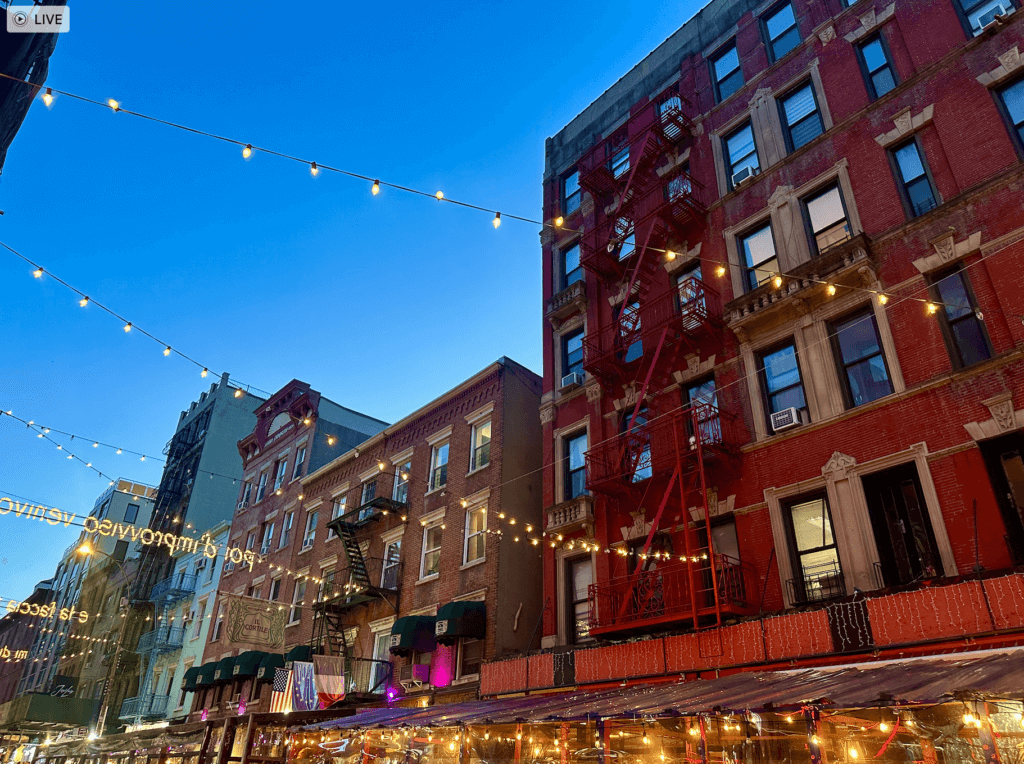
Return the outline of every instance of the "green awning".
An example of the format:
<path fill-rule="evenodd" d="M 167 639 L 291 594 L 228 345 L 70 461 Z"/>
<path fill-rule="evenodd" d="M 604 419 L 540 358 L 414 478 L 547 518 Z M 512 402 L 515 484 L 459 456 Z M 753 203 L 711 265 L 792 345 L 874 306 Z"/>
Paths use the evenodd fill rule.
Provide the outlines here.
<path fill-rule="evenodd" d="M 284 659 L 286 663 L 294 661 L 298 661 L 307 662 L 311 660 L 312 651 L 309 645 L 300 645 L 291 649 L 285 654 Z"/>
<path fill-rule="evenodd" d="M 459 601 L 446 604 L 439 608 L 436 618 L 435 637 L 437 642 L 444 645 L 455 644 L 459 638 L 481 638 L 485 637 L 486 621 L 486 608 L 484 602 L 476 601 Z"/>
<path fill-rule="evenodd" d="M 186 670 L 184 674 L 181 687 L 186 691 L 195 691 L 197 688 L 197 682 L 201 668 L 200 666 L 195 666 Z"/>
<path fill-rule="evenodd" d="M 422 652 L 432 652 L 436 647 L 434 633 L 436 620 L 434 616 L 406 616 L 396 620 L 393 625 L 389 645 L 390 654 L 400 656 L 410 656 L 413 651 Z"/>
<path fill-rule="evenodd" d="M 235 660 L 232 675 L 235 678 L 247 678 L 256 676 L 258 670 L 261 662 L 266 654 L 261 651 L 248 651 L 240 654 Z"/>
<path fill-rule="evenodd" d="M 218 662 L 214 661 L 202 665 L 196 680 L 196 688 L 214 685 L 214 675 L 218 666 Z"/>
<path fill-rule="evenodd" d="M 227 682 L 232 680 L 233 672 L 235 661 L 235 657 L 226 657 L 217 663 L 217 665 L 214 676 L 214 681 L 217 683 Z"/>
<path fill-rule="evenodd" d="M 266 653 L 261 661 L 256 675 L 259 682 L 274 682 L 276 668 L 284 668 L 284 659 L 283 655 L 274 653 Z"/>

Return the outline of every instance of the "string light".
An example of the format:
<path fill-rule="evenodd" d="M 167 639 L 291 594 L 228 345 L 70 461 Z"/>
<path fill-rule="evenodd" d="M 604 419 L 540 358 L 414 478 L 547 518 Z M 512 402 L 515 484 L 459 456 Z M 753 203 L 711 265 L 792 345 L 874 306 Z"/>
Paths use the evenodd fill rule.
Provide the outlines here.
<path fill-rule="evenodd" d="M 79 301 L 79 305 L 82 307 L 86 307 L 91 299 L 87 296 L 83 296 Z"/>
<path fill-rule="evenodd" d="M 720 278 L 725 276 L 726 272 L 725 265 L 719 264 L 715 268 L 715 275 Z"/>
<path fill-rule="evenodd" d="M 41 278 L 44 272 L 44 268 L 38 267 L 33 272 L 33 277 L 38 278 L 36 279 Z"/>
<path fill-rule="evenodd" d="M 831 296 L 832 296 L 836 294 L 836 286 L 832 284 L 828 284 L 827 287 L 827 293 Z"/>
<path fill-rule="evenodd" d="M 927 314 L 931 315 L 936 313 L 939 307 L 935 303 L 928 301 L 925 306 Z"/>
<path fill-rule="evenodd" d="M 561 216 L 557 216 L 554 221 L 554 226 L 557 228 L 561 228 L 564 223 L 564 218 Z"/>
<path fill-rule="evenodd" d="M 132 322 L 128 322 L 124 325 L 123 329 L 126 333 L 130 332 L 132 328 Z"/>
<path fill-rule="evenodd" d="M 51 107 L 54 100 L 54 97 L 52 92 L 52 88 L 47 87 L 45 91 L 42 96 L 42 99 L 47 108 Z"/>
<path fill-rule="evenodd" d="M 199 375 L 203 378 L 207 377 L 209 372 L 208 373 L 208 368 L 204 367 Z"/>
<path fill-rule="evenodd" d="M 773 286 L 777 289 L 781 287 L 783 283 L 783 279 L 781 275 L 777 274 L 772 279 Z"/>
<path fill-rule="evenodd" d="M 315 178 L 320 174 L 320 169 L 315 161 L 310 163 L 310 175 Z"/>
<path fill-rule="evenodd" d="M 371 193 L 375 196 L 379 194 L 380 190 L 380 184 L 379 180 L 374 180 L 371 189 Z"/>
<path fill-rule="evenodd" d="M 501 224 L 501 213 L 496 211 L 492 224 L 495 229 L 499 228 Z"/>
<path fill-rule="evenodd" d="M 251 157 L 252 153 L 252 148 L 251 144 L 246 144 L 242 150 L 242 157 L 247 160 Z"/>
<path fill-rule="evenodd" d="M 676 257 L 676 253 L 671 250 L 666 250 L 665 253 L 665 258 L 669 261 L 673 261 Z"/>
<path fill-rule="evenodd" d="M 110 98 L 112 99 L 108 99 L 107 104 L 114 112 L 120 111 L 120 105 L 117 100 Z"/>
<path fill-rule="evenodd" d="M 436 192 L 435 197 L 440 201 L 444 199 L 444 195 L 442 191 L 441 192 L 440 190 Z"/>
<path fill-rule="evenodd" d="M 889 297 L 885 294 L 880 292 L 877 295 L 877 297 L 879 304 L 884 306 L 888 301 Z"/>

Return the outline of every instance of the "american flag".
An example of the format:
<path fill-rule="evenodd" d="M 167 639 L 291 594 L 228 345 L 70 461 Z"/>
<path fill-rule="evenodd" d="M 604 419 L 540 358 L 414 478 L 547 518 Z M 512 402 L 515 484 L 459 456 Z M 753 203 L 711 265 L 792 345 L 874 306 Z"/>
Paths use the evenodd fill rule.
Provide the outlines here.
<path fill-rule="evenodd" d="M 270 713 L 287 713 L 292 710 L 291 695 L 292 697 L 293 678 L 291 669 L 281 668 L 277 668 L 275 671 L 270 709 Z"/>

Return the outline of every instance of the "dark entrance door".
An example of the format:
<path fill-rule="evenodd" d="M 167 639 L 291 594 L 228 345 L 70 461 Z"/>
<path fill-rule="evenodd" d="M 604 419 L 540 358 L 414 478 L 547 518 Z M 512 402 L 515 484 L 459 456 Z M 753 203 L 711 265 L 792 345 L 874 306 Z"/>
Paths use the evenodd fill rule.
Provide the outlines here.
<path fill-rule="evenodd" d="M 923 496 L 916 466 L 911 463 L 866 476 L 862 479 L 880 559 L 882 584 L 888 587 L 943 575 L 942 566 Z"/>
<path fill-rule="evenodd" d="M 983 442 L 980 446 L 995 494 L 998 500 L 1007 533 L 1006 539 L 1015 564 L 1024 564 L 1024 433 L 1018 432 Z"/>

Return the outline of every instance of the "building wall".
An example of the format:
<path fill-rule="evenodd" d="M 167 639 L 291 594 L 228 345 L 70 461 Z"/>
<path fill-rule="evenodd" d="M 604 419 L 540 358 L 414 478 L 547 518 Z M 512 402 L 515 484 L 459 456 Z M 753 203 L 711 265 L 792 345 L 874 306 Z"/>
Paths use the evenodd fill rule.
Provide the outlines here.
<path fill-rule="evenodd" d="M 794 575 L 783 519 L 785 502 L 814 490 L 827 494 L 838 536 L 848 592 L 879 588 L 873 564 L 878 559 L 863 478 L 891 465 L 915 464 L 946 576 L 1006 568 L 1013 563 L 1005 527 L 980 449 L 995 434 L 1021 431 L 1024 386 L 1021 265 L 1024 220 L 1019 203 L 1021 146 L 1015 146 L 991 86 L 1014 81 L 1024 23 L 1019 13 L 978 37 L 968 37 L 952 2 L 941 0 L 908 5 L 792 2 L 803 43 L 770 66 L 760 23 L 769 6 L 743 2 L 712 2 L 546 144 L 545 220 L 561 214 L 560 180 L 593 145 L 622 126 L 631 112 L 674 82 L 694 104 L 695 134 L 668 161 L 686 162 L 705 193 L 706 224 L 670 246 L 680 256 L 660 262 L 649 299 L 670 293 L 672 277 L 700 259 L 705 283 L 719 294 L 724 305 L 720 337 L 674 359 L 674 383 L 653 404 L 657 414 L 683 405 L 679 385 L 714 375 L 723 414 L 736 418 L 739 450 L 727 469 L 711 469 L 712 513 L 735 521 L 741 558 L 755 568 L 765 610 L 780 610 L 793 602 L 785 582 Z M 586 426 L 590 445 L 618 436 L 621 412 L 631 406 L 625 389 L 601 389 L 592 378 L 583 388 L 561 394 L 560 334 L 583 324 L 589 337 L 613 324 L 616 293 L 587 272 L 582 312 L 550 316 L 544 341 L 544 506 L 558 506 L 563 469 L 560 436 Z M 834 297 L 823 285 L 786 278 L 781 289 L 747 298 L 740 277 L 737 235 L 763 220 L 771 219 L 781 271 L 793 271 L 811 259 L 800 199 L 832 178 L 839 181 L 853 233 L 865 234 Z M 827 323 L 860 307 L 872 306 L 895 392 L 854 409 L 845 407 Z M 993 348 L 992 359 L 960 370 L 950 358 L 938 318 L 909 296 L 928 299 L 927 280 L 955 263 L 965 267 Z M 811 423 L 784 433 L 768 433 L 758 376 L 757 353 L 785 338 L 795 337 Z M 590 536 L 602 551 L 593 554 L 597 580 L 623 575 L 634 565 L 607 548 L 649 528 L 661 493 L 619 506 L 598 496 Z M 907 217 L 886 151 L 911 136 L 920 141 L 940 204 L 928 213 Z M 796 152 L 787 150 L 777 99 L 805 81 L 813 83 L 825 131 Z M 727 189 L 721 139 L 749 116 L 754 126 L 761 173 L 737 190 Z M 881 98 L 870 100 L 854 46 L 879 33 L 889 50 L 899 85 Z M 545 645 L 565 642 L 563 566 L 570 552 L 549 548 L 545 561 Z M 745 85 L 723 103 L 715 103 L 709 58 L 735 38 Z M 544 298 L 554 305 L 560 285 L 558 257 L 573 233 L 544 233 Z M 607 212 L 584 191 L 580 212 L 565 219 L 564 230 L 594 227 Z M 683 533 L 689 510 L 673 497 L 660 527 Z M 715 263 L 728 263 L 726 277 L 713 276 Z M 885 292 L 889 304 L 881 306 L 871 291 Z M 703 504 L 691 491 L 688 506 Z"/>
<path fill-rule="evenodd" d="M 0 664 L 0 704 L 13 700 L 18 695 L 18 687 L 24 670 L 28 664 L 29 658 L 21 656 L 22 651 L 30 651 L 37 635 L 36 618 L 15 612 L 8 612 L 0 621 L 0 644 L 6 649 L 3 660 Z M 30 596 L 26 601 L 31 604 L 47 604 L 51 599 L 52 581 L 41 581 L 36 586 Z"/>

